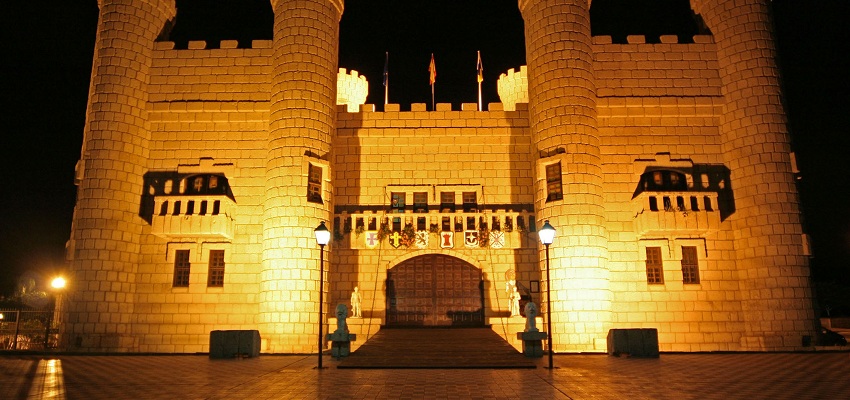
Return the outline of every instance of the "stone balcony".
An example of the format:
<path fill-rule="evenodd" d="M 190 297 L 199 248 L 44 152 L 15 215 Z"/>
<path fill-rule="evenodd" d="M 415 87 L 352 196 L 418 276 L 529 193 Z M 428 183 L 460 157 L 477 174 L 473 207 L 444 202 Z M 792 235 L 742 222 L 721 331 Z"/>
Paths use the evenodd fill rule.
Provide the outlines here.
<path fill-rule="evenodd" d="M 640 237 L 667 237 L 674 236 L 701 237 L 719 230 L 721 221 L 717 193 L 713 192 L 642 192 L 631 200 L 635 210 L 634 227 L 636 234 Z"/>
<path fill-rule="evenodd" d="M 152 234 L 168 239 L 214 239 L 230 241 L 234 235 L 234 216 L 237 204 L 229 197 L 225 195 L 199 195 L 193 196 L 182 195 L 178 196 L 155 196 L 155 212 L 152 219 Z"/>
<path fill-rule="evenodd" d="M 333 227 L 336 241 L 343 248 L 357 249 L 388 248 L 439 249 L 443 248 L 468 249 L 478 248 L 507 249 L 516 249 L 537 246 L 536 223 L 534 213 L 529 211 L 495 210 L 466 212 L 462 211 L 439 211 L 415 212 L 407 210 L 403 212 L 375 211 L 353 212 L 343 212 L 335 215 Z"/>

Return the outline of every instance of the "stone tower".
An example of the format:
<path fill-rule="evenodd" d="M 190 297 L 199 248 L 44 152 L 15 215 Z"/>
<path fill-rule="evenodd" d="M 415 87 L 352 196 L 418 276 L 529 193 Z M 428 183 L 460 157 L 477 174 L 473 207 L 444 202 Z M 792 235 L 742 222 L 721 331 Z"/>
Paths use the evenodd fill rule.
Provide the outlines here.
<path fill-rule="evenodd" d="M 263 227 L 263 252 L 260 303 L 260 319 L 265 337 L 278 346 L 269 349 L 276 352 L 308 352 L 315 343 L 309 330 L 317 326 L 319 294 L 319 280 L 327 278 L 320 275 L 318 248 L 312 230 L 322 221 L 329 221 L 332 208 L 329 158 L 332 134 L 336 126 L 336 101 L 339 22 L 343 12 L 343 0 L 311 0 L 307 1 L 275 0 L 271 2 L 275 16 L 272 65 L 273 69 Z M 310 179 L 311 193 L 304 193 Z"/>
<path fill-rule="evenodd" d="M 550 249 L 552 314 L 555 336 L 553 342 L 559 344 L 555 351 L 579 351 L 593 349 L 594 339 L 604 337 L 610 317 L 610 293 L 607 269 L 607 236 L 604 217 L 600 141 L 597 129 L 596 92 L 594 77 L 588 0 L 520 0 L 519 5 L 524 20 L 528 68 L 529 106 L 532 140 L 538 153 L 535 207 L 541 221 L 548 220 L 558 229 L 557 238 Z M 541 253 L 541 271 L 545 271 L 546 255 Z M 549 188 L 548 183 L 562 186 L 562 195 L 557 187 Z"/>
<path fill-rule="evenodd" d="M 69 299 L 64 337 L 70 350 L 131 351 L 138 346 L 129 329 L 133 318 L 135 283 L 140 254 L 140 236 L 144 223 L 140 217 L 138 196 L 142 191 L 142 177 L 147 168 L 150 134 L 147 125 L 147 109 L 149 76 L 154 42 L 168 20 L 176 15 L 174 0 L 99 0 L 100 13 L 81 159 L 77 166 L 76 179 L 79 187 L 70 244 L 73 253 L 74 295 Z"/>
<path fill-rule="evenodd" d="M 813 319 L 807 259 L 804 255 L 797 193 L 790 157 L 791 147 L 780 93 L 779 72 L 775 62 L 776 54 L 767 0 L 692 0 L 693 9 L 701 15 L 713 33 L 717 48 L 725 106 L 721 117 L 720 133 L 726 162 L 732 171 L 736 208 L 732 220 L 736 256 L 740 273 L 743 307 L 747 330 L 741 344 L 743 348 L 758 350 L 801 347 L 800 338 L 813 332 Z"/>

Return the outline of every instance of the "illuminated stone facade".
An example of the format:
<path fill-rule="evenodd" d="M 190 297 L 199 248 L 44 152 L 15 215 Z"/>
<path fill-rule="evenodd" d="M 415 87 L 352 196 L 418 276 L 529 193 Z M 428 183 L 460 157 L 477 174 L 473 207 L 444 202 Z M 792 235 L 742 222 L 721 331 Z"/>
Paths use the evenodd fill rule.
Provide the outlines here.
<path fill-rule="evenodd" d="M 655 45 L 633 35 L 627 44 L 612 44 L 610 37 L 591 37 L 587 0 L 523 0 L 518 3 L 525 22 L 528 66 L 505 73 L 498 84 L 501 100 L 480 111 L 475 104 L 400 107 L 389 103 L 381 113 L 364 101 L 369 86 L 364 76 L 337 67 L 337 50 L 343 0 L 273 1 L 276 39 L 241 48 L 227 40 L 215 50 L 193 41 L 185 51 L 155 40 L 176 9 L 171 0 L 102 1 L 84 141 L 77 176 L 79 194 L 67 253 L 74 277 L 62 327 L 63 345 L 72 351 L 192 353 L 208 351 L 210 330 L 259 329 L 264 353 L 316 352 L 320 279 L 324 279 L 326 316 L 358 286 L 365 318 L 347 320 L 351 330 L 364 340 L 386 324 L 487 325 L 511 342 L 525 322 L 508 316 L 511 278 L 526 297 L 543 304 L 550 289 L 556 352 L 602 352 L 610 328 L 657 328 L 661 351 L 753 351 L 806 349 L 815 331 L 806 255 L 768 17 L 768 1 L 695 0 L 691 3 L 714 33 L 685 44 L 668 35 Z M 435 303 L 458 297 L 455 308 L 428 316 L 402 310 L 404 285 L 418 285 L 419 268 L 441 265 L 428 279 Z M 559 232 L 550 250 L 551 288 L 545 282 L 546 255 L 534 232 L 547 219 Z M 322 278 L 313 230 L 323 220 L 334 232 Z"/>

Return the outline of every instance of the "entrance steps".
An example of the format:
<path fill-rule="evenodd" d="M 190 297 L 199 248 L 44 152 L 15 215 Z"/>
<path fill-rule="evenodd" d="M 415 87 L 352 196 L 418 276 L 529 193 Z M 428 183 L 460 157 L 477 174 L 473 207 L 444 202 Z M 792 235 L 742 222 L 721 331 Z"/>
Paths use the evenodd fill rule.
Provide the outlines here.
<path fill-rule="evenodd" d="M 536 368 L 534 362 L 523 355 L 488 327 L 477 328 L 389 328 L 384 327 L 349 356 L 339 361 L 337 368 L 390 369 L 469 369 L 478 368 L 483 369 L 506 368 Z"/>

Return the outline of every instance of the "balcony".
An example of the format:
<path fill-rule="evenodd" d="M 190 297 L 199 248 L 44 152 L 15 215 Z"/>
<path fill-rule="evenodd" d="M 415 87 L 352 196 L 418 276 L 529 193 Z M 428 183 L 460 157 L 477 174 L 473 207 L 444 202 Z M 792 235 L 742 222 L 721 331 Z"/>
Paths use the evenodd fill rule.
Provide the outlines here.
<path fill-rule="evenodd" d="M 493 249 L 516 249 L 537 246 L 536 225 L 534 213 L 527 211 L 500 210 L 473 212 L 465 212 L 461 210 L 450 212 L 441 212 L 436 210 L 425 212 L 415 212 L 406 209 L 405 212 L 371 211 L 337 213 L 334 218 L 334 234 L 336 242 L 343 248 L 363 250 L 382 248 L 404 248 L 437 250 L 450 248 L 459 249 L 488 248 Z"/>
<path fill-rule="evenodd" d="M 154 212 L 152 220 L 152 234 L 168 239 L 205 239 L 232 240 L 234 235 L 234 216 L 236 208 L 235 202 L 229 197 L 225 195 L 183 195 L 179 196 L 156 196 Z"/>
<path fill-rule="evenodd" d="M 631 200 L 635 210 L 634 228 L 639 237 L 664 237 L 677 236 L 702 237 L 719 230 L 721 221 L 718 202 L 718 195 L 714 192 L 643 192 Z"/>

